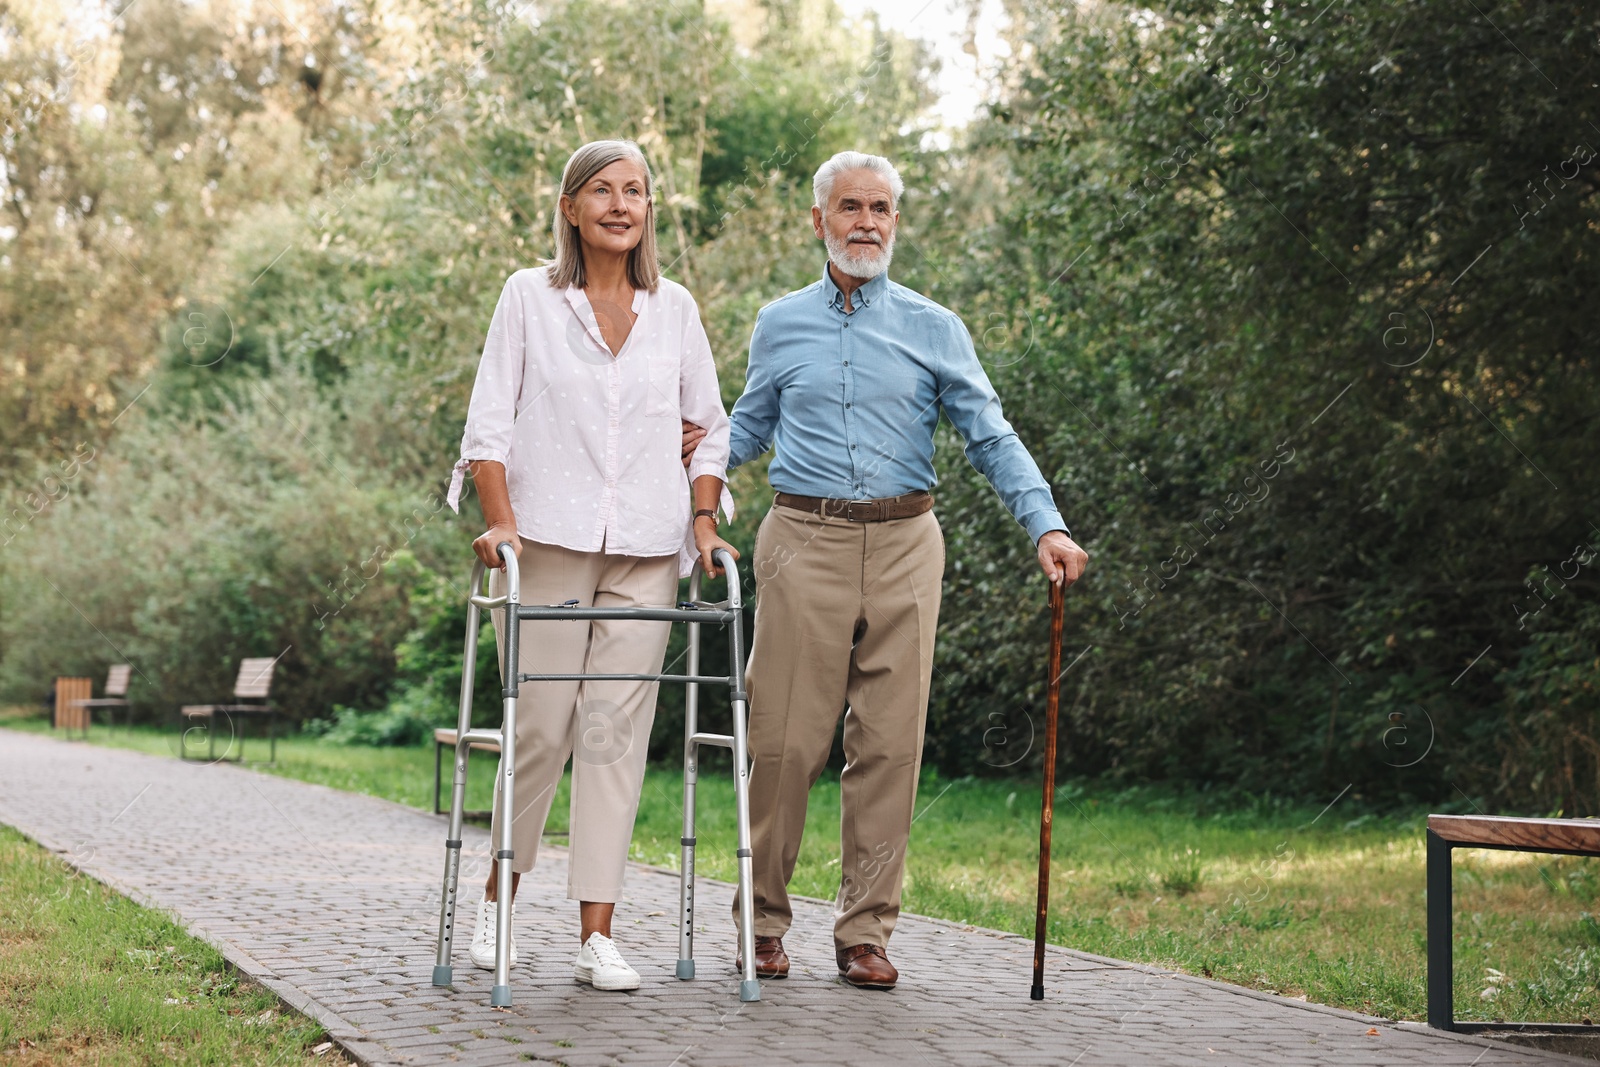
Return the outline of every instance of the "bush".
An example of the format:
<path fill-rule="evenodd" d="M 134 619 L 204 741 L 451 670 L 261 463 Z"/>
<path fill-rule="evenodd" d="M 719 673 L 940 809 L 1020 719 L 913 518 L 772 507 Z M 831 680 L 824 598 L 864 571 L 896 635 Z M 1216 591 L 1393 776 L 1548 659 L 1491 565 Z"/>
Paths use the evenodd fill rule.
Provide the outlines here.
<path fill-rule="evenodd" d="M 7 608 L 0 620 L 0 698 L 30 702 L 58 673 L 102 677 L 107 663 L 128 662 L 135 668 L 129 698 L 136 715 L 159 718 L 181 703 L 216 702 L 231 694 L 240 658 L 265 656 L 279 659 L 272 696 L 292 721 L 335 707 L 384 703 L 395 671 L 395 648 L 414 625 L 410 590 L 431 580 L 424 558 L 439 558 L 457 534 L 442 520 L 436 495 L 406 489 L 363 456 L 360 423 L 315 393 L 292 367 L 278 366 L 270 382 L 255 382 L 244 399 L 219 401 L 212 410 L 179 420 L 156 419 L 134 407 L 113 448 L 101 449 L 91 472 L 9 544 L 0 574 L 0 595 Z"/>

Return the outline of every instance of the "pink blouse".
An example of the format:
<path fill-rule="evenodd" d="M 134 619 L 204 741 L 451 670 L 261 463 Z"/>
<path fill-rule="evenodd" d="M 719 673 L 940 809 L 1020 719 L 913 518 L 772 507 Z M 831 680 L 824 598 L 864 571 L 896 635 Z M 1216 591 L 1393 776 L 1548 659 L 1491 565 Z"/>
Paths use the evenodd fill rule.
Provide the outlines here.
<path fill-rule="evenodd" d="M 521 537 L 578 551 L 641 556 L 679 555 L 681 577 L 689 574 L 697 557 L 691 534 L 691 480 L 709 474 L 725 480 L 730 435 L 709 343 L 692 296 L 684 287 L 663 277 L 655 294 L 636 289 L 632 306 L 637 319 L 619 354 L 611 355 L 583 289 L 551 287 L 546 268 L 519 270 L 507 280 L 493 315 L 471 397 L 460 453 L 446 500 L 457 512 L 464 473 L 472 461 L 491 460 L 504 463 L 511 505 Z M 681 419 L 707 428 L 686 474 L 681 459 Z M 724 487 L 720 505 L 731 519 L 734 503 Z"/>

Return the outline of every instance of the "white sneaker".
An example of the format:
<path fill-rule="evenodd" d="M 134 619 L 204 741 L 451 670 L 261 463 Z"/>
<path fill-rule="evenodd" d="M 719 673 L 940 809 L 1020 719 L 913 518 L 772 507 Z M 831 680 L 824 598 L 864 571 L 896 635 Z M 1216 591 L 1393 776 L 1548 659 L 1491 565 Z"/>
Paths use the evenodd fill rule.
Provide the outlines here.
<path fill-rule="evenodd" d="M 471 962 L 480 968 L 494 970 L 495 964 L 498 908 L 495 902 L 481 900 L 478 906 L 476 926 L 469 952 Z M 513 931 L 509 946 L 509 964 L 513 965 L 518 962 L 516 943 Z M 515 903 L 513 899 L 512 913 L 515 917 Z"/>
<path fill-rule="evenodd" d="M 640 976 L 623 958 L 612 940 L 595 931 L 581 948 L 575 964 L 575 978 L 578 982 L 590 984 L 597 990 L 622 991 L 639 989 Z"/>

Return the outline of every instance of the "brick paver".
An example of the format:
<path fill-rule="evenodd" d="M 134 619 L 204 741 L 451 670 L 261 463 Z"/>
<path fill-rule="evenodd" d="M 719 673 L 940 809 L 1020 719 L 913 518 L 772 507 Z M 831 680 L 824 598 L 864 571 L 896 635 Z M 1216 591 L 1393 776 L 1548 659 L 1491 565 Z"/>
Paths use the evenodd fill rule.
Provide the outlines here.
<path fill-rule="evenodd" d="M 323 1023 L 356 1058 L 374 1064 L 561 1062 L 573 1067 L 639 1063 L 664 1067 L 861 1063 L 1025 1065 L 1411 1065 L 1478 1067 L 1577 1062 L 1569 1057 L 1453 1036 L 1062 949 L 1052 949 L 1045 1002 L 1027 1000 L 1031 941 L 993 931 L 915 917 L 902 918 L 891 949 L 903 979 L 891 993 L 858 991 L 840 983 L 833 964 L 829 907 L 797 901 L 796 925 L 786 941 L 795 967 L 787 981 L 763 983 L 763 1001 L 743 1005 L 737 1000 L 726 885 L 702 880 L 698 898 L 708 929 L 697 935 L 698 979 L 675 979 L 677 880 L 671 873 L 633 868 L 613 929 L 644 984 L 635 994 L 599 993 L 573 983 L 577 908 L 565 899 L 565 854 L 549 847 L 519 893 L 517 935 L 522 962 L 512 969 L 513 1009 L 487 1007 L 491 976 L 464 958 L 469 924 L 458 936 L 453 990 L 430 985 L 445 821 L 396 804 L 225 765 L 202 765 L 0 730 L 0 819 L 62 854 L 71 863 L 218 944 L 238 966 Z M 472 900 L 486 868 L 487 833 L 468 828 L 462 885 Z M 702 804 L 731 803 L 731 798 L 705 795 Z"/>

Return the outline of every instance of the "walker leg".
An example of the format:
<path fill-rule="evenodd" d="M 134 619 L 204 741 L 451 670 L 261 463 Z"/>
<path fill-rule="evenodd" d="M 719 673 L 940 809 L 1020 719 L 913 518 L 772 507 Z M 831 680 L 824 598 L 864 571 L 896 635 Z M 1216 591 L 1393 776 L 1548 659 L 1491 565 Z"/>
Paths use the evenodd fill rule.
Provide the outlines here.
<path fill-rule="evenodd" d="M 685 980 L 692 979 L 696 973 L 693 955 L 694 896 L 695 886 L 696 810 L 697 746 L 691 742 L 688 746 L 690 751 L 686 757 L 683 808 L 683 827 L 680 877 L 679 954 L 676 969 L 677 978 Z"/>
<path fill-rule="evenodd" d="M 676 967 L 676 976 L 681 980 L 691 980 L 695 974 L 693 955 L 696 826 L 696 790 L 699 746 L 691 739 L 697 731 L 698 683 L 687 683 L 685 697 L 685 750 L 680 873 L 679 956 Z M 692 676 L 699 674 L 699 626 L 691 623 L 687 628 L 688 673 Z M 697 590 L 697 582 L 691 581 L 691 600 Z"/>
<path fill-rule="evenodd" d="M 510 844 L 510 827 L 518 807 L 512 799 L 517 763 L 515 740 L 517 728 L 517 696 L 507 696 L 502 720 L 501 761 L 499 776 L 501 799 L 501 822 L 498 841 L 494 841 L 494 872 L 498 877 L 494 891 L 494 987 L 490 991 L 490 1008 L 510 1008 L 510 906 L 512 902 L 512 889 L 510 885 L 510 866 L 515 855 Z M 509 684 L 515 687 L 515 674 Z M 515 646 L 514 641 L 507 641 L 507 646 Z"/>
<path fill-rule="evenodd" d="M 739 937 L 742 968 L 739 996 L 742 1002 L 755 1002 L 761 1000 L 760 985 L 755 972 L 753 901 L 753 869 L 748 788 L 750 771 L 747 750 L 746 723 L 747 705 L 741 685 L 733 702 L 734 757 L 737 824 L 737 856 L 739 896 Z"/>
<path fill-rule="evenodd" d="M 494 891 L 494 985 L 490 992 L 490 1008 L 510 1008 L 510 907 L 512 900 L 510 873 L 515 856 L 510 847 L 510 828 L 517 819 L 517 801 L 515 797 L 515 777 L 517 773 L 517 684 L 522 676 L 522 611 L 520 607 L 522 580 L 517 570 L 517 558 L 508 545 L 499 545 L 506 568 L 506 621 L 504 628 L 504 658 L 501 662 L 501 758 L 499 762 L 499 797 L 501 812 L 498 841 L 494 841 L 494 872 L 498 877 Z"/>
<path fill-rule="evenodd" d="M 728 602 L 735 614 L 728 627 L 730 659 L 730 693 L 737 828 L 737 848 L 740 956 L 742 963 L 739 997 L 742 1002 L 753 1002 L 761 1000 L 760 985 L 756 975 L 754 941 L 753 867 L 749 804 L 748 701 L 744 670 L 744 638 L 742 620 L 742 599 L 737 571 L 730 556 L 720 550 L 719 561 L 726 570 L 728 585 Z"/>
<path fill-rule="evenodd" d="M 458 836 L 447 840 L 438 939 L 436 949 L 436 962 L 433 970 L 432 983 L 436 986 L 450 986 L 453 980 L 451 961 L 451 943 L 455 913 L 461 842 Z M 453 818 L 459 812 L 460 808 L 453 808 Z"/>
<path fill-rule="evenodd" d="M 453 980 L 451 949 L 457 904 L 467 763 L 470 746 L 462 743 L 459 738 L 469 729 L 475 678 L 476 651 L 480 617 L 477 605 L 469 605 L 464 649 L 462 682 L 458 710 L 458 742 L 456 746 L 451 805 L 447 837 L 435 963 L 431 980 L 434 986 L 450 986 Z M 439 799 L 439 752 L 436 744 L 436 775 L 435 808 L 437 812 Z M 476 588 L 481 578 L 482 564 L 474 572 L 471 587 Z"/>
<path fill-rule="evenodd" d="M 451 953 L 455 917 L 459 902 L 458 890 L 467 765 L 470 747 L 466 742 L 457 742 L 455 768 L 453 779 L 449 829 L 446 845 L 446 859 L 441 898 L 441 908 L 435 965 L 433 971 L 433 985 L 438 986 L 449 986 L 453 980 Z"/>

